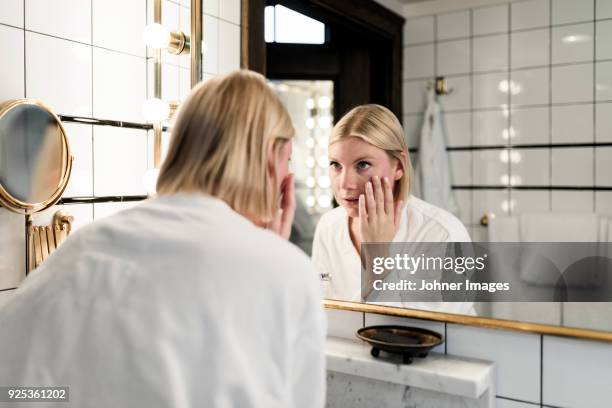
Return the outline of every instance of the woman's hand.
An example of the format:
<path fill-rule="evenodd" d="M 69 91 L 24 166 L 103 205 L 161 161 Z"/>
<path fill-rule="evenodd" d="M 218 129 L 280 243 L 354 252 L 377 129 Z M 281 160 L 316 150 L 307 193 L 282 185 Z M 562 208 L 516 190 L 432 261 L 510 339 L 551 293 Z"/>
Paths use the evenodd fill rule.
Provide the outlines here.
<path fill-rule="evenodd" d="M 391 183 L 386 176 L 382 185 L 380 178 L 376 176 L 366 184 L 365 195 L 361 194 L 359 198 L 359 220 L 361 236 L 361 242 L 365 243 L 372 242 L 391 242 L 398 230 L 400 222 L 402 201 L 394 202 Z"/>
<path fill-rule="evenodd" d="M 296 205 L 295 195 L 294 178 L 292 173 L 289 173 L 283 180 L 281 184 L 281 192 L 280 207 L 275 217 L 268 225 L 268 229 L 269 229 L 275 232 L 285 239 L 289 239 L 291 232 L 292 225 L 295 213 Z"/>

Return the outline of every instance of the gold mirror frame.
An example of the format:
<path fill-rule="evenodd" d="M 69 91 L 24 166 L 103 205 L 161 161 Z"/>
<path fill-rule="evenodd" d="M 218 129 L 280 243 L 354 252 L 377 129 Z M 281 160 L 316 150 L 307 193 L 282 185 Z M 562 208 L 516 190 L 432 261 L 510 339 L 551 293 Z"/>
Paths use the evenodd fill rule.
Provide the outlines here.
<path fill-rule="evenodd" d="M 47 209 L 56 203 L 60 198 L 67 186 L 72 171 L 73 159 L 65 130 L 59 117 L 45 104 L 39 100 L 23 98 L 6 101 L 0 107 L 0 121 L 9 112 L 14 108 L 25 105 L 32 105 L 41 108 L 53 117 L 59 127 L 61 132 L 62 142 L 61 155 L 62 153 L 62 170 L 59 184 L 55 191 L 46 199 L 40 202 L 32 203 L 25 202 L 18 199 L 13 196 L 0 184 L 0 204 L 4 207 L 11 211 L 19 214 L 28 216 L 34 213 Z"/>
<path fill-rule="evenodd" d="M 533 333 L 543 335 L 550 335 L 599 341 L 612 342 L 612 332 L 594 330 L 518 321 L 492 318 L 435 312 L 420 310 L 363 303 L 326 299 L 323 301 L 325 308 L 332 309 L 369 313 L 398 317 L 402 317 L 458 324 L 463 325 L 494 329 L 502 329 L 516 331 Z"/>

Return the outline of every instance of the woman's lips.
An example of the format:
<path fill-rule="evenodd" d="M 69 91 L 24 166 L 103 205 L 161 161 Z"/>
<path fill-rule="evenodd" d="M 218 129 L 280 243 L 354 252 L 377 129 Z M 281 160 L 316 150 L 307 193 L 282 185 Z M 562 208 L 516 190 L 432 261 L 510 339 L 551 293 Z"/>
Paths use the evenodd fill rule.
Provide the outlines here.
<path fill-rule="evenodd" d="M 350 206 L 354 206 L 358 205 L 359 201 L 359 198 L 357 197 L 353 197 L 355 198 L 344 198 L 343 200 L 346 204 Z"/>

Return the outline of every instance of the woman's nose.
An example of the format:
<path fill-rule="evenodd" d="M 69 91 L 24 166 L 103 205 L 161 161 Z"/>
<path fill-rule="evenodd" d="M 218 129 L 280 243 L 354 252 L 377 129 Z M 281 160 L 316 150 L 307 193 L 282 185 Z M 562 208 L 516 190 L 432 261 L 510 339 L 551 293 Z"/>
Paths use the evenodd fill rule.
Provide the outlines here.
<path fill-rule="evenodd" d="M 349 170 L 344 170 L 340 176 L 340 185 L 341 189 L 346 190 L 352 190 L 357 188 L 357 175 L 353 172 Z"/>

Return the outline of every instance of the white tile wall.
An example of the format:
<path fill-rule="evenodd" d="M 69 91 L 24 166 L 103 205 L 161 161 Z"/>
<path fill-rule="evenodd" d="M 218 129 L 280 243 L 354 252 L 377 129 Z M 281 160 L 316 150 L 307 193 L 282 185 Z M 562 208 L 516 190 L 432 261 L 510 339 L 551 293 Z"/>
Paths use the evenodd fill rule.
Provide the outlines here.
<path fill-rule="evenodd" d="M 550 13 L 549 0 L 535 0 L 531 1 L 523 1 L 510 4 L 511 12 L 512 30 L 516 30 L 525 29 L 548 26 L 550 22 Z"/>
<path fill-rule="evenodd" d="M 437 47 L 437 71 L 439 75 L 465 74 L 470 72 L 470 44 L 469 40 L 457 40 L 457 41 L 440 42 Z M 425 76 L 429 73 L 425 73 L 425 75 L 421 75 L 421 77 Z M 428 72 L 431 74 L 432 70 Z"/>
<path fill-rule="evenodd" d="M 594 106 L 590 104 L 580 105 L 558 106 L 552 107 L 552 139 L 553 143 L 584 143 L 593 142 L 593 112 Z"/>
<path fill-rule="evenodd" d="M 124 52 L 144 57 L 146 48 L 141 34 L 146 23 L 146 0 L 133 0 L 128 2 L 121 0 L 92 0 L 93 45 L 110 49 Z"/>
<path fill-rule="evenodd" d="M 0 88 L 0 101 L 24 97 L 24 40 L 23 31 L 18 29 L 6 26 L 0 25 L 0 46 L 3 51 L 3 61 L 0 65 L 0 80 L 3 84 Z"/>
<path fill-rule="evenodd" d="M 421 43 L 434 42 L 434 16 L 427 16 L 425 17 L 407 20 L 404 31 L 404 45 L 409 45 Z"/>
<path fill-rule="evenodd" d="M 610 0 L 597 0 L 596 11 L 596 18 L 599 19 L 608 18 L 612 18 L 612 1 Z"/>
<path fill-rule="evenodd" d="M 219 52 L 218 48 L 219 28 L 219 24 L 218 19 L 205 14 L 203 18 L 203 39 L 205 46 L 203 62 L 203 72 L 210 74 L 217 74 L 219 70 Z"/>
<path fill-rule="evenodd" d="M 610 344 L 594 342 L 585 342 L 577 340 L 549 336 L 545 336 L 543 342 L 543 403 L 547 405 L 571 407 L 607 408 L 612 398 L 612 389 L 609 385 L 610 372 L 612 365 L 612 348 Z"/>
<path fill-rule="evenodd" d="M 609 20 L 597 22 L 596 29 L 596 59 L 600 60 L 603 59 L 612 59 L 612 42 L 609 41 L 609 38 L 612 38 L 612 21 Z"/>
<path fill-rule="evenodd" d="M 583 21 L 592 21 L 594 17 L 594 0 L 582 0 L 578 1 L 572 0 L 552 0 L 552 24 L 564 24 Z"/>
<path fill-rule="evenodd" d="M 79 0 L 57 0 L 53 1 L 43 0 L 25 0 L 25 17 L 26 29 L 63 38 L 81 42 L 91 44 L 91 2 Z"/>
<path fill-rule="evenodd" d="M 447 354 L 452 354 L 494 361 L 496 367 L 497 395 L 537 403 L 540 399 L 540 336 L 536 335 L 485 329 L 447 324 Z"/>
<path fill-rule="evenodd" d="M 223 20 L 219 20 L 219 37 L 220 41 L 223 41 L 223 46 L 219 48 L 219 73 L 222 74 L 227 73 L 240 68 L 240 26 L 227 22 Z"/>
<path fill-rule="evenodd" d="M 468 37 L 470 34 L 470 16 L 469 11 L 461 11 L 452 13 L 443 14 L 437 15 L 437 39 L 442 40 L 460 38 Z"/>
<path fill-rule="evenodd" d="M 517 108 L 512 110 L 511 121 L 511 127 L 509 131 L 509 140 L 514 144 L 537 144 L 548 143 L 549 139 L 549 107 L 533 107 L 531 108 Z"/>
<path fill-rule="evenodd" d="M 596 142 L 612 141 L 612 103 L 603 103 L 601 104 L 596 104 Z"/>
<path fill-rule="evenodd" d="M 407 116 L 405 114 L 403 121 L 403 127 L 405 132 L 407 144 L 409 149 L 411 149 L 419 146 L 420 142 L 421 129 L 423 122 L 423 115 Z"/>
<path fill-rule="evenodd" d="M 434 48 L 433 44 L 428 44 L 426 45 L 419 45 L 407 47 L 404 50 L 404 77 L 407 79 L 421 78 L 430 76 L 434 69 Z"/>
<path fill-rule="evenodd" d="M 223 0 L 219 2 L 219 17 L 222 19 L 232 23 L 236 25 L 240 25 L 240 0 Z"/>
<path fill-rule="evenodd" d="M 71 123 L 64 123 L 63 125 L 66 131 L 70 145 L 71 151 L 74 158 L 71 176 L 67 187 L 62 197 L 87 197 L 93 195 L 93 143 L 92 126 L 88 125 Z"/>
<path fill-rule="evenodd" d="M 11 25 L 17 27 L 23 28 L 24 20 L 24 4 L 23 0 L 5 0 L 0 3 L 0 23 L 5 24 Z"/>
<path fill-rule="evenodd" d="M 97 126 L 93 129 L 94 151 L 94 194 L 98 196 L 121 195 L 139 195 L 146 194 L 143 183 L 144 175 L 147 169 L 147 144 L 146 131 L 137 129 L 129 129 Z M 116 148 L 121 145 L 121 149 Z"/>
<path fill-rule="evenodd" d="M 465 113 L 447 112 L 443 114 L 443 120 L 445 127 L 446 142 L 448 146 L 468 146 L 472 144 L 472 136 L 470 118 L 471 113 Z"/>
<path fill-rule="evenodd" d="M 536 30 L 513 32 L 511 35 L 511 64 L 512 68 L 522 68 L 526 67 L 547 65 L 550 59 L 548 52 L 542 52 L 549 48 L 549 29 L 536 29 Z"/>
<path fill-rule="evenodd" d="M 612 101 L 612 62 L 597 62 L 596 65 L 596 101 Z"/>
<path fill-rule="evenodd" d="M 594 195 L 592 191 L 552 191 L 552 211 L 568 211 L 589 212 L 594 210 L 593 201 Z M 563 315 L 565 319 L 567 316 Z"/>
<path fill-rule="evenodd" d="M 565 103 L 588 102 L 593 101 L 593 68 L 592 64 L 578 64 L 580 65 L 560 66 L 556 66 L 552 67 L 552 103 Z"/>
<path fill-rule="evenodd" d="M 593 61 L 594 39 L 594 23 L 585 23 L 581 24 L 556 27 L 552 27 L 552 64 Z"/>
<path fill-rule="evenodd" d="M 93 48 L 93 111 L 94 117 L 135 122 L 145 122 L 142 113 L 142 107 L 147 95 L 146 59 L 99 48 Z"/>
<path fill-rule="evenodd" d="M 508 102 L 507 91 L 503 92 L 503 84 L 508 82 L 508 77 L 506 73 L 492 73 L 488 74 L 475 74 L 473 77 L 473 108 L 498 108 L 503 106 L 507 106 Z"/>
<path fill-rule="evenodd" d="M 539 185 L 544 186 L 550 184 L 550 170 L 541 164 L 549 161 L 549 149 L 515 149 L 511 151 L 508 151 L 505 160 L 510 161 L 510 171 L 511 177 L 509 182 L 513 185 Z"/>
<path fill-rule="evenodd" d="M 496 35 L 473 38 L 473 47 L 474 51 L 473 60 L 473 68 L 474 72 L 490 71 L 495 70 L 505 70 L 508 66 L 508 35 L 506 34 Z"/>
<path fill-rule="evenodd" d="M 593 185 L 593 148 L 559 148 L 552 150 L 552 185 L 589 186 Z"/>
<path fill-rule="evenodd" d="M 481 35 L 499 33 L 504 33 L 508 31 L 509 17 L 508 18 L 509 10 L 509 6 L 504 4 L 496 6 L 477 8 L 473 10 L 473 35 Z"/>
<path fill-rule="evenodd" d="M 364 313 L 351 311 L 332 309 L 326 309 L 327 324 L 328 328 L 327 335 L 331 337 L 339 337 L 349 339 L 356 339 L 355 334 L 358 329 L 363 327 Z"/>
<path fill-rule="evenodd" d="M 528 69 L 511 72 L 511 79 L 509 89 L 510 97 L 512 105 L 543 105 L 548 103 L 549 91 L 549 72 L 547 68 L 538 68 L 534 69 Z"/>
<path fill-rule="evenodd" d="M 83 44 L 38 34 L 31 32 L 26 32 L 26 97 L 44 100 L 56 113 L 80 116 L 91 116 L 92 110 L 92 58 L 91 47 Z"/>
<path fill-rule="evenodd" d="M 508 143 L 508 117 L 505 115 L 503 110 L 493 110 L 491 111 L 481 111 L 473 113 L 473 126 L 474 132 L 473 145 L 504 145 Z"/>

